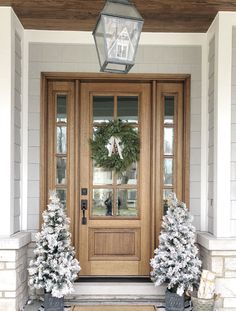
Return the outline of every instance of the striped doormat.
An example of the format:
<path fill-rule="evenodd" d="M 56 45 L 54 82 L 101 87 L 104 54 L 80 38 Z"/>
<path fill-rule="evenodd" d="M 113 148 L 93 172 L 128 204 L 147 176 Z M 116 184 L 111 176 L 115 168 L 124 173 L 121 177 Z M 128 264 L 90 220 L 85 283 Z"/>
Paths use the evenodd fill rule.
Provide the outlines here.
<path fill-rule="evenodd" d="M 73 306 L 71 309 L 71 311 L 153 311 L 157 310 L 154 306 L 136 305 L 128 306 L 127 304 L 126 306 L 122 305 L 111 305 L 89 306 L 85 305 L 87 306 Z"/>

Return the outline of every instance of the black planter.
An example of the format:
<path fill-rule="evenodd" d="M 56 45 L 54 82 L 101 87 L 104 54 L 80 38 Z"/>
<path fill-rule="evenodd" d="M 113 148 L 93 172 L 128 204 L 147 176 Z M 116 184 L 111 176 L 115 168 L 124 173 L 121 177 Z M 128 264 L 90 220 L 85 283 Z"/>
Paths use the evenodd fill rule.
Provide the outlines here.
<path fill-rule="evenodd" d="M 180 296 L 177 294 L 167 289 L 165 295 L 165 310 L 168 311 L 184 311 L 184 307 L 185 301 L 184 295 Z"/>
<path fill-rule="evenodd" d="M 47 311 L 64 311 L 64 297 L 60 298 L 54 297 L 49 293 L 45 293 L 44 296 L 44 310 Z"/>

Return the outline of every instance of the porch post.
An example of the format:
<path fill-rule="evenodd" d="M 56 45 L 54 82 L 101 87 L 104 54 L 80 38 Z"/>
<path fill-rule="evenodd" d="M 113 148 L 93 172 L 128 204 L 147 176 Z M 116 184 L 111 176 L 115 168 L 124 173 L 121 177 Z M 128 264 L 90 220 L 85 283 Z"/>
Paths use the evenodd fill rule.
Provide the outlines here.
<path fill-rule="evenodd" d="M 230 191 L 231 169 L 231 83 L 232 35 L 232 24 L 228 20 L 227 14 L 219 13 L 216 27 L 215 42 L 215 85 L 214 122 L 214 194 L 214 200 L 213 204 L 214 208 L 213 233 L 216 237 L 230 237 L 231 233 L 230 225 L 231 211 Z"/>
<path fill-rule="evenodd" d="M 0 180 L 0 191 L 1 195 L 0 208 L 1 212 L 0 223 L 0 236 L 9 236 L 13 233 L 14 204 L 13 200 L 14 184 L 14 171 L 13 167 L 14 151 L 14 117 L 13 115 L 14 111 L 13 107 L 14 99 L 13 101 L 14 87 L 13 62 L 14 60 L 12 51 L 14 43 L 12 33 L 12 12 L 10 7 L 0 7 L 0 69 L 0 114 L 1 118 L 0 123 L 0 129 L 1 137 L 0 142 L 1 146 L 0 159 L 1 171 Z"/>

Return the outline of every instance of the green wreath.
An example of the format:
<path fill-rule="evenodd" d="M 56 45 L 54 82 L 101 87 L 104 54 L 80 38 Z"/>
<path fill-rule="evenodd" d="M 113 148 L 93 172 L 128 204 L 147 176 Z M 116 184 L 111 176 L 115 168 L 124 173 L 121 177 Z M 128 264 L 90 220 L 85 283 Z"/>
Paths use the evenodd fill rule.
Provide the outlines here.
<path fill-rule="evenodd" d="M 121 173 L 125 171 L 131 164 L 139 159 L 140 147 L 140 142 L 138 132 L 127 123 L 120 120 L 115 120 L 113 121 L 109 121 L 109 123 L 105 123 L 98 127 L 97 131 L 94 134 L 94 140 L 90 139 L 91 152 L 92 154 L 91 156 L 94 161 L 96 166 L 101 167 L 108 169 L 115 170 L 116 173 Z"/>

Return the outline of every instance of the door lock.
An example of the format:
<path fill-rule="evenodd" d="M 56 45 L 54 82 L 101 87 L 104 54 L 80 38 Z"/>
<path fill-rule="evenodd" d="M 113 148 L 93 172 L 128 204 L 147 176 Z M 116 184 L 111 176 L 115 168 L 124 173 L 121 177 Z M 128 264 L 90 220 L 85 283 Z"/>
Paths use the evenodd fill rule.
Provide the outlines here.
<path fill-rule="evenodd" d="M 86 211 L 88 207 L 88 200 L 84 199 L 82 200 L 81 201 L 81 209 L 83 214 L 82 217 L 82 225 L 86 225 L 87 224 Z"/>

